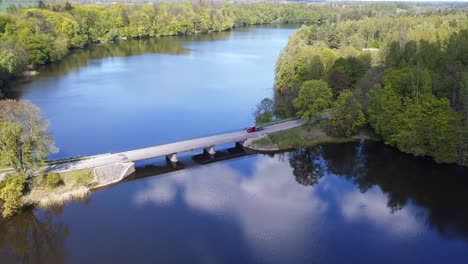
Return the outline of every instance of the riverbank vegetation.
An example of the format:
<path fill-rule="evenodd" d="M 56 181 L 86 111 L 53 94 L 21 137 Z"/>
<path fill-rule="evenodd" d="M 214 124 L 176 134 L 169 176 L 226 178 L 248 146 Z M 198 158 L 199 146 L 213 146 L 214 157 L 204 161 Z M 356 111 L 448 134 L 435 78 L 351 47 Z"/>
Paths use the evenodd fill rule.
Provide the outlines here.
<path fill-rule="evenodd" d="M 46 159 L 48 155 L 56 151 L 52 137 L 48 133 L 48 124 L 37 107 L 27 101 L 5 100 L 0 100 L 0 165 L 5 168 L 10 168 L 10 170 L 1 172 L 7 174 L 0 182 L 0 211 L 3 217 L 9 217 L 22 209 L 24 205 L 38 204 L 43 205 L 62 202 L 75 197 L 80 197 L 88 193 L 93 180 L 92 170 L 77 171 L 66 173 L 47 173 L 43 171 L 46 164 Z"/>
<path fill-rule="evenodd" d="M 28 205 L 49 206 L 63 203 L 71 199 L 82 198 L 89 194 L 90 188 L 95 185 L 93 173 L 93 169 L 86 169 L 82 170 L 79 170 L 61 173 L 48 173 L 41 177 L 36 177 L 30 181 L 31 189 L 28 193 L 26 193 L 22 199 L 23 204 Z"/>
<path fill-rule="evenodd" d="M 27 101 L 19 100 L 0 100 L 0 151 L 2 155 L 0 157 L 0 165 L 6 167 L 12 168 L 18 172 L 26 174 L 35 169 L 43 165 L 48 155 L 57 151 L 53 139 L 48 133 L 48 122 L 43 117 L 39 108 Z"/>
<path fill-rule="evenodd" d="M 79 170 L 61 173 L 46 173 L 39 171 L 34 171 L 34 177 L 30 176 L 28 177 L 23 173 L 9 173 L 0 183 L 0 209 L 1 217 L 7 218 L 21 211 L 23 207 L 34 206 L 48 206 L 60 204 L 72 199 L 83 198 L 89 194 L 91 188 L 96 184 L 92 169 Z"/>
<path fill-rule="evenodd" d="M 379 138 L 373 131 L 363 127 L 351 135 L 334 135 L 328 131 L 330 124 L 330 120 L 321 120 L 323 121 L 308 124 L 298 127 L 274 133 L 264 136 L 259 139 L 254 141 L 248 146 L 249 148 L 261 151 L 273 151 L 294 149 L 307 148 L 313 147 L 322 144 L 347 142 L 360 139 L 373 140 L 379 140 Z"/>
<path fill-rule="evenodd" d="M 329 134 L 345 136 L 351 135 L 366 123 L 388 144 L 404 152 L 420 156 L 430 156 L 437 162 L 468 165 L 468 59 L 468 18 L 464 11 L 439 11 L 417 15 L 405 13 L 394 16 L 382 14 L 378 17 L 359 15 L 350 20 L 327 21 L 319 25 L 304 26 L 293 35 L 277 62 L 275 85 L 275 114 L 280 117 L 285 117 L 298 115 L 308 120 L 324 109 L 331 107 L 330 118 L 327 130 Z"/>

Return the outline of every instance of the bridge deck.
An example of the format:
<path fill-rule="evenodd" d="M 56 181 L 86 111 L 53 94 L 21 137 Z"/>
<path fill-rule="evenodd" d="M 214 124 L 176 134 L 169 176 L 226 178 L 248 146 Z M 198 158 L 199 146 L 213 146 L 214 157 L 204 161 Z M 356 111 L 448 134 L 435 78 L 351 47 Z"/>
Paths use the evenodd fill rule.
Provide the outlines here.
<path fill-rule="evenodd" d="M 104 155 L 95 156 L 91 158 L 79 161 L 61 164 L 53 165 L 48 168 L 51 170 L 59 172 L 91 168 L 123 162 L 129 162 L 148 159 L 158 157 L 201 149 L 208 148 L 213 146 L 236 142 L 240 142 L 250 138 L 256 137 L 262 134 L 268 134 L 292 128 L 297 127 L 304 123 L 300 120 L 294 120 L 268 126 L 265 126 L 264 130 L 252 133 L 248 133 L 244 130 L 235 132 L 200 138 L 172 143 L 145 148 Z"/>

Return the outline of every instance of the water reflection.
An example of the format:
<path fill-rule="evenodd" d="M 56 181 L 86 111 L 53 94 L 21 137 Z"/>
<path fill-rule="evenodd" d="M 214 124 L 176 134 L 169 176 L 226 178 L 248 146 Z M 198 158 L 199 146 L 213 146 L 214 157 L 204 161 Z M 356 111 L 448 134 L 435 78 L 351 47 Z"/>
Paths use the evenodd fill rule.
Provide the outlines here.
<path fill-rule="evenodd" d="M 69 227 L 65 224 L 54 220 L 55 216 L 61 214 L 61 208 L 57 208 L 41 212 L 36 212 L 28 211 L 9 220 L 4 222 L 0 222 L 0 263 L 65 263 L 68 253 L 65 247 L 65 242 L 70 233 Z"/>
<path fill-rule="evenodd" d="M 155 181 L 146 189 L 137 193 L 134 199 L 135 204 L 139 206 L 150 203 L 169 206 L 174 202 L 179 193 L 187 205 L 194 209 L 216 216 L 224 215 L 238 220 L 247 244 L 264 260 L 287 261 L 294 255 L 300 256 L 300 252 L 304 251 L 307 244 L 307 236 L 303 233 L 304 227 L 313 228 L 314 221 L 320 221 L 320 217 L 327 209 L 326 203 L 315 194 L 313 189 L 304 188 L 296 184 L 289 184 L 290 180 L 288 176 L 291 172 L 290 168 L 276 158 L 264 156 L 258 158 L 252 171 L 252 175 L 245 177 L 242 171 L 224 165 L 206 166 L 190 171 L 182 171 L 168 177 L 161 181 Z"/>
<path fill-rule="evenodd" d="M 377 143 L 365 142 L 359 144 L 334 144 L 323 147 L 323 156 L 327 163 L 329 171 L 353 181 L 362 193 L 373 192 L 377 186 L 386 197 L 386 204 L 392 213 L 404 209 L 410 202 L 425 209 L 424 221 L 434 228 L 447 238 L 461 238 L 468 240 L 468 211 L 464 203 L 468 200 L 468 195 L 466 191 L 468 187 L 468 169 L 460 167 L 445 165 L 438 165 L 427 159 L 418 158 L 400 153 L 394 149 Z"/>
<path fill-rule="evenodd" d="M 408 236 L 415 236 L 422 228 L 420 224 L 421 219 L 417 219 L 417 215 L 413 214 L 412 209 L 405 208 L 398 211 L 389 213 L 389 209 L 386 205 L 386 196 L 377 188 L 372 188 L 363 194 L 357 191 L 347 193 L 341 197 L 341 212 L 345 219 L 350 222 L 365 221 L 370 223 L 383 232 L 395 235 Z"/>
<path fill-rule="evenodd" d="M 341 214 L 341 220 L 334 219 L 335 224 L 350 228 L 364 224 L 366 232 L 378 232 L 409 241 L 424 239 L 428 234 L 427 224 L 436 230 L 446 238 L 460 238 L 464 240 L 468 237 L 468 213 L 464 205 L 468 195 L 465 191 L 468 186 L 465 169 L 434 164 L 428 160 L 407 156 L 379 143 L 361 142 L 360 143 L 332 144 L 310 149 L 300 150 L 283 155 L 269 156 L 258 156 L 251 171 L 245 168 L 233 168 L 227 165 L 208 166 L 188 171 L 183 171 L 151 183 L 150 187 L 137 193 L 134 199 L 136 205 L 150 204 L 171 206 L 177 196 L 182 196 L 185 203 L 194 209 L 213 215 L 228 215 L 236 218 L 249 245 L 266 258 L 274 251 L 278 252 L 275 259 L 293 255 L 303 249 L 303 243 L 311 244 L 320 243 L 306 235 L 307 231 L 324 228 L 322 223 L 330 220 L 331 215 Z M 291 179 L 295 179 L 298 184 L 291 184 Z"/>
<path fill-rule="evenodd" d="M 289 154 L 289 164 L 293 170 L 292 172 L 296 179 L 297 183 L 307 186 L 312 186 L 318 183 L 319 179 L 324 176 L 324 165 L 322 155 L 322 151 L 321 147 L 310 149 L 304 149 L 298 150 Z"/>
<path fill-rule="evenodd" d="M 68 204 L 61 216 L 61 209 L 27 213 L 0 225 L 0 262 L 63 262 L 82 263 L 101 260 L 109 262 L 216 263 L 341 263 L 345 262 L 388 263 L 465 263 L 468 252 L 468 215 L 466 207 L 468 182 L 466 169 L 456 167 L 436 165 L 429 160 L 411 157 L 379 143 L 358 142 L 342 144 L 332 144 L 310 149 L 275 155 L 253 155 L 201 166 L 190 166 L 164 175 L 127 182 L 93 194 L 86 204 Z"/>

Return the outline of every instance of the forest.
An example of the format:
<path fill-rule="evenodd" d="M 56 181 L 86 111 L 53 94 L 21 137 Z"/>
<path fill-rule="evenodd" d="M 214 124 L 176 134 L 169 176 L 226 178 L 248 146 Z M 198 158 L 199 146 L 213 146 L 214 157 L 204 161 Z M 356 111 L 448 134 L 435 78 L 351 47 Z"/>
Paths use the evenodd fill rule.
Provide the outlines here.
<path fill-rule="evenodd" d="M 428 156 L 440 163 L 468 164 L 468 19 L 466 11 L 460 10 L 426 12 L 422 14 L 402 13 L 395 15 L 382 14 L 377 17 L 363 15 L 348 19 L 329 20 L 319 25 L 304 26 L 292 36 L 277 62 L 275 85 L 275 114 L 281 117 L 298 115 L 308 120 L 327 110 L 332 111 L 328 126 L 328 133 L 345 136 L 350 135 L 367 124 L 389 145 L 393 146 L 404 152 L 418 156 Z"/>

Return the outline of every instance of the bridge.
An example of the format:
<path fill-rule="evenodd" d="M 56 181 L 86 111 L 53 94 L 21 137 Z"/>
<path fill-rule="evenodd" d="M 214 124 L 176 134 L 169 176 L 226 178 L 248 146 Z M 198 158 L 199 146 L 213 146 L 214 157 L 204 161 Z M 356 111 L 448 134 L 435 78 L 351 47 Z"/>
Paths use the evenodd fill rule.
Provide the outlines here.
<path fill-rule="evenodd" d="M 305 124 L 300 120 L 293 120 L 276 124 L 265 126 L 263 130 L 251 133 L 247 133 L 245 130 L 188 140 L 150 147 L 115 153 L 98 155 L 78 161 L 54 165 L 50 165 L 48 171 L 63 172 L 84 169 L 100 167 L 108 165 L 126 163 L 159 157 L 166 157 L 169 162 L 178 162 L 177 156 L 179 153 L 188 152 L 196 150 L 202 150 L 206 153 L 211 155 L 215 154 L 215 146 L 233 143 L 242 145 L 247 139 L 257 137 L 262 134 L 268 134 L 297 127 Z"/>

